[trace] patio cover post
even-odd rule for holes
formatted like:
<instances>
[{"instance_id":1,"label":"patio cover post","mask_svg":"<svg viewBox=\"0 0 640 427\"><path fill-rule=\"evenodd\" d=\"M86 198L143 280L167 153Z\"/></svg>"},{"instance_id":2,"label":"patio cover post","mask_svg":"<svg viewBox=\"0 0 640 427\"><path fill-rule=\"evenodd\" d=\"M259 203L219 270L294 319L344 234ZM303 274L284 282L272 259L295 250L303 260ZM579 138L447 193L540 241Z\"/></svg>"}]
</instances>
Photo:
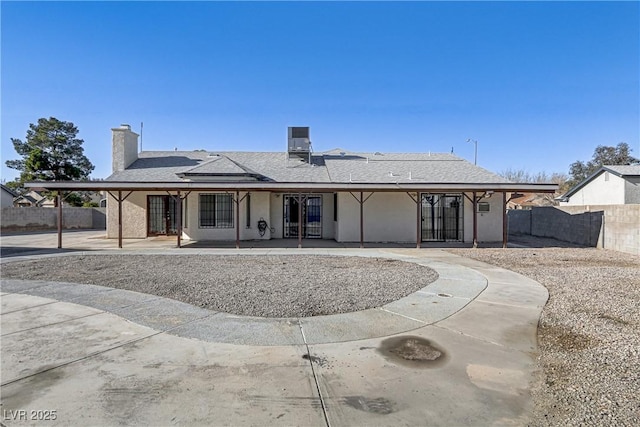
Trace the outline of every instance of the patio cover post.
<instances>
[{"instance_id":1,"label":"patio cover post","mask_svg":"<svg viewBox=\"0 0 640 427\"><path fill-rule=\"evenodd\" d=\"M364 205L363 197L363 193L361 190L360 195L359 203L360 205L360 248L363 249L364 247L364 237L363 216L363 203Z\"/></svg>"},{"instance_id":2,"label":"patio cover post","mask_svg":"<svg viewBox=\"0 0 640 427\"><path fill-rule=\"evenodd\" d=\"M416 248L419 249L421 248L421 233L422 207L422 203L421 196L419 192L417 192L416 205L417 205L416 212L417 216L416 227Z\"/></svg>"},{"instance_id":3,"label":"patio cover post","mask_svg":"<svg viewBox=\"0 0 640 427\"><path fill-rule=\"evenodd\" d=\"M301 193L298 193L298 248L302 248L302 197Z\"/></svg>"},{"instance_id":4,"label":"patio cover post","mask_svg":"<svg viewBox=\"0 0 640 427\"><path fill-rule=\"evenodd\" d=\"M503 198L503 248L507 248L508 238L508 231L507 227L508 223L507 212L507 199L506 192L502 192Z\"/></svg>"},{"instance_id":5,"label":"patio cover post","mask_svg":"<svg viewBox=\"0 0 640 427\"><path fill-rule=\"evenodd\" d=\"M416 248L419 249L421 248L421 229L422 211L421 209L422 205L422 201L421 196L419 191L417 191L415 199L410 192L405 193L416 203Z\"/></svg>"},{"instance_id":6,"label":"patio cover post","mask_svg":"<svg viewBox=\"0 0 640 427\"><path fill-rule=\"evenodd\" d=\"M474 191L472 195L473 195L473 248L477 248L478 243L477 232L477 199L476 194L478 194Z\"/></svg>"},{"instance_id":7,"label":"patio cover post","mask_svg":"<svg viewBox=\"0 0 640 427\"><path fill-rule=\"evenodd\" d=\"M240 237L239 233L240 231L240 224L239 205L240 201L239 196L239 192L240 191L236 190L235 200L236 222L236 249L240 249Z\"/></svg>"},{"instance_id":8,"label":"patio cover post","mask_svg":"<svg viewBox=\"0 0 640 427\"><path fill-rule=\"evenodd\" d=\"M118 205L118 248L122 249L122 192L120 189L118 192L118 199L117 197Z\"/></svg>"},{"instance_id":9,"label":"patio cover post","mask_svg":"<svg viewBox=\"0 0 640 427\"><path fill-rule=\"evenodd\" d=\"M182 224L182 200L180 190L177 190L177 201L176 199L177 207L177 248L181 248L181 244Z\"/></svg>"},{"instance_id":10,"label":"patio cover post","mask_svg":"<svg viewBox=\"0 0 640 427\"><path fill-rule=\"evenodd\" d=\"M61 191L59 190L56 195L58 208L57 229L57 239L58 241L57 248L60 249L62 248L62 233L63 219L62 200Z\"/></svg>"}]
</instances>

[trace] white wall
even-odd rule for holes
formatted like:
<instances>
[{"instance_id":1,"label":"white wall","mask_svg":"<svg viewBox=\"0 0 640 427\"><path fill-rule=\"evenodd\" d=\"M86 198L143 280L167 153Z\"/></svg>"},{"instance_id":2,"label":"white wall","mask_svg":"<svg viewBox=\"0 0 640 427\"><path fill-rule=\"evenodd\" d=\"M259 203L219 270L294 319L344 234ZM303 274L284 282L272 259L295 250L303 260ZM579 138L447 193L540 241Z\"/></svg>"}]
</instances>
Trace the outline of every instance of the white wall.
<instances>
[{"instance_id":1,"label":"white wall","mask_svg":"<svg viewBox=\"0 0 640 427\"><path fill-rule=\"evenodd\" d=\"M236 213L235 202L233 206L234 211L233 215L234 221L232 228L199 228L199 194L216 194L208 192L198 193L193 192L187 198L186 203L183 202L183 213L184 217L183 224L183 238L194 240L236 240ZM268 239L272 237L269 229L264 236L260 236L257 224L261 217L271 226L270 209L270 192L251 192L250 201L251 205L250 220L250 226L247 228L247 212L246 205L247 203L246 192L240 192L240 197L241 201L239 206L240 226L240 240L247 240ZM233 196L235 199L235 192Z\"/></svg>"},{"instance_id":2,"label":"white wall","mask_svg":"<svg viewBox=\"0 0 640 427\"><path fill-rule=\"evenodd\" d=\"M272 236L274 238L283 238L283 193L272 193L270 197L271 202L270 207L270 215L271 221L268 221L270 226L274 229Z\"/></svg>"},{"instance_id":3,"label":"white wall","mask_svg":"<svg viewBox=\"0 0 640 427\"><path fill-rule=\"evenodd\" d=\"M495 193L490 197L484 198L478 203L489 203L490 207L490 212L477 212L477 222L478 242L501 242L503 237L503 208L502 193ZM465 242L473 242L473 206L471 202L465 198Z\"/></svg>"},{"instance_id":4,"label":"white wall","mask_svg":"<svg viewBox=\"0 0 640 427\"><path fill-rule=\"evenodd\" d=\"M364 239L368 242L416 242L416 204L406 193L389 193L379 192L374 194L364 203ZM251 227L246 227L246 199L240 203L240 239L245 240L279 238L283 238L283 194L270 192L251 192ZM323 193L323 226L322 234L324 239L334 239L340 242L360 242L360 224L359 203L348 193L338 193L338 222L333 222L333 193ZM194 192L189 195L183 205L183 238L195 240L236 240L234 206L234 227L221 229L209 228L200 228L198 224L199 194ZM167 195L161 192L133 192L123 203L123 238L147 238L147 195ZM478 242L497 242L502 240L502 195L496 192L492 197L481 200L490 204L490 213L478 213ZM107 207L107 234L109 238L117 238L117 202L109 196ZM473 234L473 217L472 203L463 196L464 204L463 220L464 224L464 242L471 242ZM262 217L275 232L267 231L263 237L259 235L257 222ZM247 193L240 192L241 198ZM371 193L364 193L365 198Z\"/></svg>"},{"instance_id":5,"label":"white wall","mask_svg":"<svg viewBox=\"0 0 640 427\"><path fill-rule=\"evenodd\" d=\"M416 242L416 204L406 193L385 193L379 192L373 194L364 204L363 210L364 242ZM342 242L360 242L360 206L350 193L338 193L338 218L336 240ZM364 193L365 198L371 193ZM360 193L354 193L358 198Z\"/></svg>"},{"instance_id":6,"label":"white wall","mask_svg":"<svg viewBox=\"0 0 640 427\"><path fill-rule=\"evenodd\" d=\"M607 171L604 171L570 197L568 202L561 202L560 206L569 206L599 204L603 205L614 204L625 204L625 180Z\"/></svg>"}]
</instances>

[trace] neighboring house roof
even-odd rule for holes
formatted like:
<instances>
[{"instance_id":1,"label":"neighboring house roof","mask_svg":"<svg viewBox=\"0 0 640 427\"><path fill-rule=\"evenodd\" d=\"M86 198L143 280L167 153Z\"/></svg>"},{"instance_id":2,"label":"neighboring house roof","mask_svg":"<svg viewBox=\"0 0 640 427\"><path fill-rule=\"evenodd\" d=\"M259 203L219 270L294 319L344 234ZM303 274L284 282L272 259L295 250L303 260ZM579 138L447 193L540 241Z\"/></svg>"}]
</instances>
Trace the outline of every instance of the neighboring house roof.
<instances>
[{"instance_id":1,"label":"neighboring house roof","mask_svg":"<svg viewBox=\"0 0 640 427\"><path fill-rule=\"evenodd\" d=\"M552 206L553 202L549 198L539 194L535 193L525 193L518 197L513 198L508 201L508 207L514 207L527 208L543 206Z\"/></svg>"},{"instance_id":2,"label":"neighboring house roof","mask_svg":"<svg viewBox=\"0 0 640 427\"><path fill-rule=\"evenodd\" d=\"M38 202L39 201L29 195L20 195L22 196L18 196L14 201L14 204L21 205L37 206Z\"/></svg>"},{"instance_id":3,"label":"neighboring house roof","mask_svg":"<svg viewBox=\"0 0 640 427\"><path fill-rule=\"evenodd\" d=\"M5 184L0 184L1 189L9 194L13 197L18 197L19 195L14 191L10 188L4 185Z\"/></svg>"},{"instance_id":4,"label":"neighboring house roof","mask_svg":"<svg viewBox=\"0 0 640 427\"><path fill-rule=\"evenodd\" d=\"M624 179L624 178L634 176L640 176L640 165L604 165L588 177L571 189L565 194L557 199L560 200L565 201L585 186L602 173L606 171Z\"/></svg>"},{"instance_id":5,"label":"neighboring house roof","mask_svg":"<svg viewBox=\"0 0 640 427\"><path fill-rule=\"evenodd\" d=\"M213 179L222 176L241 176L261 181L270 181L286 183L438 183L504 183L509 181L502 177L470 163L452 154L432 153L355 153L337 149L326 152L312 154L310 163L296 159L289 159L286 152L217 152L212 154L200 151L191 151L141 152L137 160L125 170L113 173L106 181L169 182L182 182L186 179L208 178Z\"/></svg>"},{"instance_id":6,"label":"neighboring house roof","mask_svg":"<svg viewBox=\"0 0 640 427\"><path fill-rule=\"evenodd\" d=\"M640 176L640 164L638 165L617 165L603 166L602 168L621 177L628 176Z\"/></svg>"}]
</instances>

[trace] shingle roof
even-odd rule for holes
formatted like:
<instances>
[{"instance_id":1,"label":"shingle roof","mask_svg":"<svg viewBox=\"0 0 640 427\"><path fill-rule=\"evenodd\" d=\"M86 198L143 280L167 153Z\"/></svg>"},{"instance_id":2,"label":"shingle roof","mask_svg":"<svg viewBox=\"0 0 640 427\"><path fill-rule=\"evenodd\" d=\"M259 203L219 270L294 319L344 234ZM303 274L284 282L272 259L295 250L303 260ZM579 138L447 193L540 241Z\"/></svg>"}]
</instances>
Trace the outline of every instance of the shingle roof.
<instances>
[{"instance_id":1,"label":"shingle roof","mask_svg":"<svg viewBox=\"0 0 640 427\"><path fill-rule=\"evenodd\" d=\"M621 176L640 176L640 165L605 165L603 167Z\"/></svg>"},{"instance_id":2,"label":"shingle roof","mask_svg":"<svg viewBox=\"0 0 640 427\"><path fill-rule=\"evenodd\" d=\"M384 183L509 183L507 179L472 164L452 154L434 153L354 153L339 149L335 149L324 153L314 153L310 163L295 159L289 159L286 152L219 152L212 154L201 151L191 151L141 152L137 160L124 171L115 172L107 180L112 181L167 182L179 182L189 179L189 175L210 176L213 182L216 176L228 174L254 176L258 179L287 183L347 183L351 182Z\"/></svg>"},{"instance_id":3,"label":"shingle roof","mask_svg":"<svg viewBox=\"0 0 640 427\"><path fill-rule=\"evenodd\" d=\"M332 182L347 182L400 183L419 182L442 183L473 183L477 182L490 183L503 183L508 181L504 178L472 164L454 155L438 153L429 154L425 153L386 153L382 154L370 153L361 153L342 156L325 156L326 165Z\"/></svg>"}]
</instances>

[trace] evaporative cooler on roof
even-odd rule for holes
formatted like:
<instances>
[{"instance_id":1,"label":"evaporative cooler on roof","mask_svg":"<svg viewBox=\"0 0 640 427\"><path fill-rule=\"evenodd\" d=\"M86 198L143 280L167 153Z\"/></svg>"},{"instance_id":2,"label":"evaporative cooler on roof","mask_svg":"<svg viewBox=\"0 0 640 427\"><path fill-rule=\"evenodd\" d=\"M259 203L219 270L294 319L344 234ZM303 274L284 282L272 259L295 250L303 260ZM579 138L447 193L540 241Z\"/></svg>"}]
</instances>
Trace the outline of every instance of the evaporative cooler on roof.
<instances>
[{"instance_id":1,"label":"evaporative cooler on roof","mask_svg":"<svg viewBox=\"0 0 640 427\"><path fill-rule=\"evenodd\" d=\"M288 150L289 158L298 158L308 162L311 151L311 145L309 127L288 127Z\"/></svg>"}]
</instances>

